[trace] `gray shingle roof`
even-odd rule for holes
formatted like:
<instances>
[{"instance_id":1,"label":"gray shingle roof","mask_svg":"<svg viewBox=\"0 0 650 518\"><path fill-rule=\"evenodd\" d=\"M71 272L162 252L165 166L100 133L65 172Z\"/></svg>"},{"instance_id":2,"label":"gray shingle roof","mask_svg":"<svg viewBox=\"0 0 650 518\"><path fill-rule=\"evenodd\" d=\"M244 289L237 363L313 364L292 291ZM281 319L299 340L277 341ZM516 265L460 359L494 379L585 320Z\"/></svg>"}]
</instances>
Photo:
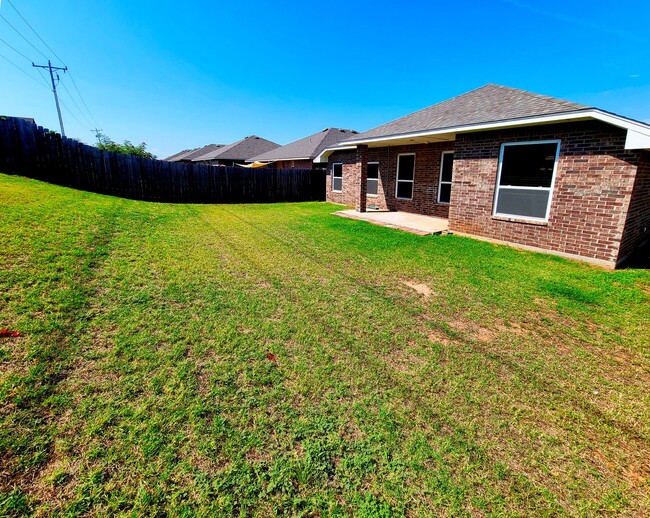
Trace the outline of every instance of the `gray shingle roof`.
<instances>
[{"instance_id":1,"label":"gray shingle roof","mask_svg":"<svg viewBox=\"0 0 650 518\"><path fill-rule=\"evenodd\" d=\"M213 151L220 148L225 146L222 144L208 144L208 145L183 152L173 155L164 160L177 162L178 161L191 161L196 157Z\"/></svg>"},{"instance_id":2,"label":"gray shingle roof","mask_svg":"<svg viewBox=\"0 0 650 518\"><path fill-rule=\"evenodd\" d=\"M279 144L257 136L253 135L230 144L197 156L193 157L192 161L227 160L246 160L253 156L270 151L279 147Z\"/></svg>"},{"instance_id":3,"label":"gray shingle roof","mask_svg":"<svg viewBox=\"0 0 650 518\"><path fill-rule=\"evenodd\" d=\"M190 149L187 149L174 154L167 157L162 160L169 161L176 161L181 160L184 156L189 154L197 150L199 148L194 148Z\"/></svg>"},{"instance_id":4,"label":"gray shingle roof","mask_svg":"<svg viewBox=\"0 0 650 518\"><path fill-rule=\"evenodd\" d=\"M535 116L577 111L590 108L583 105L518 89L493 84L489 84L482 87L426 108L365 132L346 140L355 140L367 138L406 134L422 131L456 127L467 125L502 121Z\"/></svg>"},{"instance_id":5,"label":"gray shingle roof","mask_svg":"<svg viewBox=\"0 0 650 518\"><path fill-rule=\"evenodd\" d=\"M334 128L327 128L322 131L280 147L268 152L254 156L246 161L252 162L255 161L272 161L302 159L313 159L321 153L326 148L332 146L353 135L358 133L353 130Z\"/></svg>"}]
</instances>

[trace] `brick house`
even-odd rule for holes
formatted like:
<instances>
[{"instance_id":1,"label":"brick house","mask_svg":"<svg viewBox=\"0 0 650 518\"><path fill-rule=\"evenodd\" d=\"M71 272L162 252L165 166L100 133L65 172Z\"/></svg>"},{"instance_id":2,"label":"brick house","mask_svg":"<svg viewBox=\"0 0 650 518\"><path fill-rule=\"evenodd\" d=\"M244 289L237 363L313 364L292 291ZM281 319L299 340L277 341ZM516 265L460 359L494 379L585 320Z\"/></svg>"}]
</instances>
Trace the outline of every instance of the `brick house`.
<instances>
[{"instance_id":1,"label":"brick house","mask_svg":"<svg viewBox=\"0 0 650 518\"><path fill-rule=\"evenodd\" d=\"M378 210L395 210L447 218L451 231L532 248L615 267L650 236L650 125L587 106L497 85L487 85L360 134L327 149L317 159L328 166L327 201L355 207L357 211Z\"/></svg>"},{"instance_id":2,"label":"brick house","mask_svg":"<svg viewBox=\"0 0 650 518\"><path fill-rule=\"evenodd\" d=\"M278 148L279 144L260 137L255 135L252 135L227 145L219 144L210 144L199 148L182 151L166 158L163 160L174 162L190 162L216 166L232 166L236 164L245 164L250 157Z\"/></svg>"},{"instance_id":3,"label":"brick house","mask_svg":"<svg viewBox=\"0 0 650 518\"><path fill-rule=\"evenodd\" d=\"M266 164L270 167L307 169L322 168L326 164L314 163L314 159L322 153L324 149L335 145L341 141L348 138L352 135L358 134L354 130L335 128L327 128L319 132L290 143L251 157L246 161L252 163L257 162Z\"/></svg>"}]
</instances>

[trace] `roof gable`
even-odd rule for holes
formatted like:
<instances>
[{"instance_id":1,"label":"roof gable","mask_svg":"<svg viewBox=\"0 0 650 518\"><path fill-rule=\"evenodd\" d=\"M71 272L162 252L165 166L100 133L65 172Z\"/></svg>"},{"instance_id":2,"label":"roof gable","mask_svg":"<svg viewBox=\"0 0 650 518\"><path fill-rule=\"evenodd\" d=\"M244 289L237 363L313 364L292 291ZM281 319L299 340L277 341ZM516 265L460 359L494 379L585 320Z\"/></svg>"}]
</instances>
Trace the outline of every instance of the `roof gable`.
<instances>
[{"instance_id":1,"label":"roof gable","mask_svg":"<svg viewBox=\"0 0 650 518\"><path fill-rule=\"evenodd\" d=\"M253 156L278 148L279 144L257 136L253 135L230 144L211 151L205 154L194 156L193 161L226 160L246 160Z\"/></svg>"},{"instance_id":2,"label":"roof gable","mask_svg":"<svg viewBox=\"0 0 650 518\"><path fill-rule=\"evenodd\" d=\"M307 159L313 159L317 156L325 149L336 144L349 137L358 135L356 131L336 128L326 128L325 130L303 138L265 153L250 158L249 161L273 161L284 160Z\"/></svg>"},{"instance_id":3,"label":"roof gable","mask_svg":"<svg viewBox=\"0 0 650 518\"><path fill-rule=\"evenodd\" d=\"M348 140L353 140L411 133L421 131L457 127L465 125L493 122L589 109L587 106L518 89L493 84L489 84L482 87L405 116L360 134Z\"/></svg>"}]
</instances>

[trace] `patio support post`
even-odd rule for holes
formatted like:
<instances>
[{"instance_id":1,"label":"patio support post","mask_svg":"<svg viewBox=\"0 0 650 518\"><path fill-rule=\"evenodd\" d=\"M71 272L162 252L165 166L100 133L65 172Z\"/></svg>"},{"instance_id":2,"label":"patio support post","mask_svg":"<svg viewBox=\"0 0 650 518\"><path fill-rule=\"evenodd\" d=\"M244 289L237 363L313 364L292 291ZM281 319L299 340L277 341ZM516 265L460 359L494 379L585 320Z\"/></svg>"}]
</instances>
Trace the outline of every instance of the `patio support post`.
<instances>
[{"instance_id":1,"label":"patio support post","mask_svg":"<svg viewBox=\"0 0 650 518\"><path fill-rule=\"evenodd\" d=\"M368 145L357 145L357 166L359 170L359 186L358 197L355 209L359 212L366 212L367 204L367 182L368 160Z\"/></svg>"}]
</instances>

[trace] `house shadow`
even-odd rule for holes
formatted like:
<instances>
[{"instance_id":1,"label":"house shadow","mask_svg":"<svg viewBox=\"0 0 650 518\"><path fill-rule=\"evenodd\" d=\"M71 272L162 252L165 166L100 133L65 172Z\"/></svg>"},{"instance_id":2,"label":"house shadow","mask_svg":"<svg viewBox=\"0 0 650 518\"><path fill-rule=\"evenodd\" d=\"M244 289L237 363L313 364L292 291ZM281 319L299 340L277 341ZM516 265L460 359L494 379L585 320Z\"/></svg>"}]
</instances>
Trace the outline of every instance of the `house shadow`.
<instances>
[{"instance_id":1,"label":"house shadow","mask_svg":"<svg viewBox=\"0 0 650 518\"><path fill-rule=\"evenodd\" d=\"M624 262L619 265L618 269L643 269L650 270L650 239L645 244L637 248Z\"/></svg>"}]
</instances>

